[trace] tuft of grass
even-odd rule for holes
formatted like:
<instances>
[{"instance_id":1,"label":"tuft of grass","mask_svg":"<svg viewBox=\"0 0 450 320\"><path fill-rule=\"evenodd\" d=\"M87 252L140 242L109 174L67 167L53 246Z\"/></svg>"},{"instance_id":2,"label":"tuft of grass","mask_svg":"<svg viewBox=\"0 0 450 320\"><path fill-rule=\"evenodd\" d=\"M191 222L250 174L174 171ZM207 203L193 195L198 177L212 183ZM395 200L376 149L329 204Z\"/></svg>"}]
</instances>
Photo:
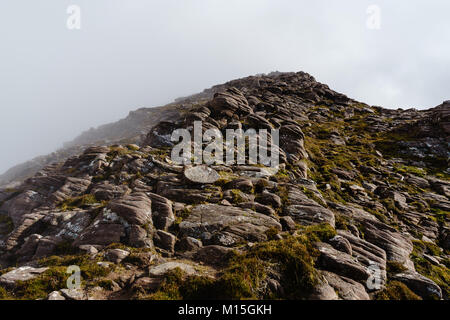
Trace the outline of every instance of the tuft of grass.
<instances>
[{"instance_id":1,"label":"tuft of grass","mask_svg":"<svg viewBox=\"0 0 450 320\"><path fill-rule=\"evenodd\" d=\"M109 274L111 270L105 268L98 265L97 262L100 261L96 259L92 259L87 255L67 255L65 256L51 256L40 260L39 263L40 265L50 267L62 267L66 268L72 265L76 265L80 267L81 275L86 281L96 278L100 277L104 277Z\"/></svg>"},{"instance_id":2,"label":"tuft of grass","mask_svg":"<svg viewBox=\"0 0 450 320\"><path fill-rule=\"evenodd\" d=\"M335 217L335 223L336 229L344 230L348 230L348 225L349 227L350 222L349 218L345 216L340 214L336 214Z\"/></svg>"},{"instance_id":3,"label":"tuft of grass","mask_svg":"<svg viewBox=\"0 0 450 320\"><path fill-rule=\"evenodd\" d=\"M319 242L317 241L325 242L336 236L336 231L331 225L327 223L323 223L323 224L314 225L306 227L303 232L310 242Z\"/></svg>"},{"instance_id":4,"label":"tuft of grass","mask_svg":"<svg viewBox=\"0 0 450 320\"><path fill-rule=\"evenodd\" d=\"M385 289L381 291L376 293L374 297L375 300L422 300L422 298L417 295L413 292L404 284L398 281L392 281L387 284Z\"/></svg>"},{"instance_id":5,"label":"tuft of grass","mask_svg":"<svg viewBox=\"0 0 450 320\"><path fill-rule=\"evenodd\" d=\"M279 234L279 230L277 228L273 227L272 227L268 229L265 233L267 237L268 240L277 240L277 235Z\"/></svg>"},{"instance_id":6,"label":"tuft of grass","mask_svg":"<svg viewBox=\"0 0 450 320\"><path fill-rule=\"evenodd\" d=\"M407 269L404 265L398 262L394 261L387 261L386 268L387 274L390 275L394 275L406 271Z\"/></svg>"},{"instance_id":7,"label":"tuft of grass","mask_svg":"<svg viewBox=\"0 0 450 320\"><path fill-rule=\"evenodd\" d=\"M46 298L49 293L53 291L63 289L66 285L66 281L69 276L66 272L66 267L52 267L34 279L26 281L20 281L16 282L14 289L8 290L4 288L0 287L0 300L34 300Z\"/></svg>"},{"instance_id":8,"label":"tuft of grass","mask_svg":"<svg viewBox=\"0 0 450 320\"><path fill-rule=\"evenodd\" d=\"M68 211L73 210L77 208L84 208L90 205L95 204L100 202L95 198L95 196L91 194L86 194L81 196L73 198L70 198L60 203L58 207L63 211Z\"/></svg>"},{"instance_id":9,"label":"tuft of grass","mask_svg":"<svg viewBox=\"0 0 450 320\"><path fill-rule=\"evenodd\" d=\"M402 174L412 174L420 177L424 177L426 175L426 171L424 169L412 166L401 165L397 165L395 166L394 167L394 171L399 173Z\"/></svg>"},{"instance_id":10,"label":"tuft of grass","mask_svg":"<svg viewBox=\"0 0 450 320\"><path fill-rule=\"evenodd\" d=\"M107 290L112 290L114 286L112 280L108 279L102 279L98 281L97 280L96 285Z\"/></svg>"},{"instance_id":11,"label":"tuft of grass","mask_svg":"<svg viewBox=\"0 0 450 320\"><path fill-rule=\"evenodd\" d=\"M118 157L121 157L128 154L133 153L133 150L119 146L111 146L110 148L110 152L108 153L106 158L107 162L111 162L113 160Z\"/></svg>"},{"instance_id":12,"label":"tuft of grass","mask_svg":"<svg viewBox=\"0 0 450 320\"><path fill-rule=\"evenodd\" d=\"M0 215L0 226L2 223L3 227L3 230L0 229L0 235L4 235L8 234L14 230L14 224L11 218L6 215Z\"/></svg>"},{"instance_id":13,"label":"tuft of grass","mask_svg":"<svg viewBox=\"0 0 450 320\"><path fill-rule=\"evenodd\" d=\"M422 255L420 254L426 253L430 254L434 256L440 256L442 253L440 247L435 244L431 242L424 241L418 240L413 240L414 247L414 251L413 253L417 256Z\"/></svg>"},{"instance_id":14,"label":"tuft of grass","mask_svg":"<svg viewBox=\"0 0 450 320\"><path fill-rule=\"evenodd\" d=\"M275 178L276 178L278 182L288 182L290 180L289 171L288 171L285 169L281 169L276 173Z\"/></svg>"},{"instance_id":15,"label":"tuft of grass","mask_svg":"<svg viewBox=\"0 0 450 320\"><path fill-rule=\"evenodd\" d=\"M256 245L243 254L235 254L231 257L227 266L220 273L216 279L202 276L187 277L179 270L173 270L167 274L161 287L155 292L145 296L146 299L163 300L221 299L230 300L279 298L294 299L301 299L306 297L318 283L319 276L313 265L314 261L307 248L300 239L293 237L287 239L264 242ZM267 279L274 273L279 274L281 283L285 293L281 296L276 296L265 289Z\"/></svg>"},{"instance_id":16,"label":"tuft of grass","mask_svg":"<svg viewBox=\"0 0 450 320\"><path fill-rule=\"evenodd\" d=\"M246 200L243 195L242 191L241 191L237 189L232 189L231 192L233 198L232 199L232 203L237 204L245 202Z\"/></svg>"},{"instance_id":17,"label":"tuft of grass","mask_svg":"<svg viewBox=\"0 0 450 320\"><path fill-rule=\"evenodd\" d=\"M450 270L447 265L435 265L433 264L423 257L423 254L428 252L429 253L435 252L441 254L441 252L437 246L432 243L424 242L425 241L414 240L413 243L414 247L413 251L411 255L411 259L414 263L416 271L422 275L432 280L441 287L443 294L444 298L450 297Z\"/></svg>"},{"instance_id":18,"label":"tuft of grass","mask_svg":"<svg viewBox=\"0 0 450 320\"><path fill-rule=\"evenodd\" d=\"M431 212L436 219L438 223L443 224L441 225L445 224L446 220L450 220L450 211L446 211L439 209L433 208L432 207Z\"/></svg>"},{"instance_id":19,"label":"tuft of grass","mask_svg":"<svg viewBox=\"0 0 450 320\"><path fill-rule=\"evenodd\" d=\"M5 288L1 287L0 288L0 300L11 300L13 299L10 295Z\"/></svg>"},{"instance_id":20,"label":"tuft of grass","mask_svg":"<svg viewBox=\"0 0 450 320\"><path fill-rule=\"evenodd\" d=\"M143 298L149 300L180 300L183 298L180 292L180 290L183 285L184 280L185 276L184 272L179 268L174 268L176 269L171 270L166 274L163 282L160 288L156 292L149 295Z\"/></svg>"},{"instance_id":21,"label":"tuft of grass","mask_svg":"<svg viewBox=\"0 0 450 320\"><path fill-rule=\"evenodd\" d=\"M305 187L302 187L302 190L303 192L308 198L313 200L319 204L324 207L327 207L327 204L323 202L323 200L318 197L316 193L309 189Z\"/></svg>"}]
</instances>

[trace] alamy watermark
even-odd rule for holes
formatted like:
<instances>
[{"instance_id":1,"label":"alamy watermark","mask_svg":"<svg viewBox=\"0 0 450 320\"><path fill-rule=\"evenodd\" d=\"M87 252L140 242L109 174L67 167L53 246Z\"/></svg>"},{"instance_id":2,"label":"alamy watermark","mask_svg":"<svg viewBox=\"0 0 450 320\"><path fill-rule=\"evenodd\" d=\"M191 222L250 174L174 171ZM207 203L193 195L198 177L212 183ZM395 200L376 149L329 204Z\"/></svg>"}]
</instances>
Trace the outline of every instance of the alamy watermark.
<instances>
[{"instance_id":1,"label":"alamy watermark","mask_svg":"<svg viewBox=\"0 0 450 320\"><path fill-rule=\"evenodd\" d=\"M367 8L366 12L368 16L366 22L366 27L371 30L380 30L381 28L381 8L377 5L371 5Z\"/></svg>"},{"instance_id":2,"label":"alamy watermark","mask_svg":"<svg viewBox=\"0 0 450 320\"><path fill-rule=\"evenodd\" d=\"M68 17L66 23L67 28L70 30L80 30L81 28L81 10L80 6L76 5L70 5L67 9L66 11L69 16Z\"/></svg>"},{"instance_id":3,"label":"alamy watermark","mask_svg":"<svg viewBox=\"0 0 450 320\"><path fill-rule=\"evenodd\" d=\"M81 271L79 266L74 265L67 267L66 273L70 274L70 275L67 280L66 283L68 289L80 289L81 287Z\"/></svg>"},{"instance_id":4,"label":"alamy watermark","mask_svg":"<svg viewBox=\"0 0 450 320\"><path fill-rule=\"evenodd\" d=\"M366 285L369 290L380 290L382 286L382 271L378 264L374 262L370 261L370 265L366 268L370 276L368 278L366 282Z\"/></svg>"},{"instance_id":5,"label":"alamy watermark","mask_svg":"<svg viewBox=\"0 0 450 320\"><path fill-rule=\"evenodd\" d=\"M279 129L271 129L270 132L266 129L249 129L245 131L242 129L225 129L225 138L218 128L209 129L203 132L203 123L200 121L195 121L192 130L186 129L177 129L173 131L171 138L172 142L180 142L172 148L171 159L174 163L181 165L187 165L191 164L198 165L202 164L211 165L236 165L260 165L271 168L274 175L278 170L280 154L279 143Z\"/></svg>"}]
</instances>

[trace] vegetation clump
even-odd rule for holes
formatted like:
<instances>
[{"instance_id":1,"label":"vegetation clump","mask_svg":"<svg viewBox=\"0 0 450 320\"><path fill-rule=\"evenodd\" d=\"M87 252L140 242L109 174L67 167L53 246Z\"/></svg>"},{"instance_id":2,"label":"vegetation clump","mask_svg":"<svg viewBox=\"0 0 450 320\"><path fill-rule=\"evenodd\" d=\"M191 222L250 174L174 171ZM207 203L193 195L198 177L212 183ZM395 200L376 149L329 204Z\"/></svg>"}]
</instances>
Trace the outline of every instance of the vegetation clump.
<instances>
[{"instance_id":1,"label":"vegetation clump","mask_svg":"<svg viewBox=\"0 0 450 320\"><path fill-rule=\"evenodd\" d=\"M232 199L232 203L237 204L241 203L246 202L246 199L244 197L243 192L237 189L232 189L231 192Z\"/></svg>"},{"instance_id":2,"label":"vegetation clump","mask_svg":"<svg viewBox=\"0 0 450 320\"><path fill-rule=\"evenodd\" d=\"M392 281L387 284L385 289L381 291L376 293L374 297L376 301L377 300L422 300L422 298L417 295L413 292L404 284L398 281Z\"/></svg>"},{"instance_id":3,"label":"vegetation clump","mask_svg":"<svg viewBox=\"0 0 450 320\"><path fill-rule=\"evenodd\" d=\"M0 227L1 225L0 231L0 235L3 235L8 234L13 231L14 227L14 224L11 218L5 215L0 215Z\"/></svg>"},{"instance_id":4,"label":"vegetation clump","mask_svg":"<svg viewBox=\"0 0 450 320\"><path fill-rule=\"evenodd\" d=\"M95 196L91 194L86 194L81 196L73 198L70 198L60 203L59 208L63 211L68 211L73 210L77 208L85 208L89 206L100 202L95 198Z\"/></svg>"},{"instance_id":5,"label":"vegetation clump","mask_svg":"<svg viewBox=\"0 0 450 320\"><path fill-rule=\"evenodd\" d=\"M318 272L313 267L314 263L313 258L301 239L293 237L287 239L270 241L256 245L243 254L236 254L230 259L228 264L216 278L196 276L187 277L179 270L175 269L167 274L163 283L159 290L146 296L145 299L165 299L174 300L185 299L189 300L196 299L225 299L230 300L276 298L295 299L305 298L311 292L319 280ZM270 292L265 289L267 280L274 275L278 277L284 289L283 294Z\"/></svg>"},{"instance_id":6,"label":"vegetation clump","mask_svg":"<svg viewBox=\"0 0 450 320\"><path fill-rule=\"evenodd\" d=\"M434 281L442 290L444 298L448 299L450 296L450 271L447 265L443 264L437 265L432 263L423 256L424 252L425 253L440 255L441 253L440 249L435 244L427 242L415 240L413 241L414 249L411 255L411 259L414 263L416 271L422 275Z\"/></svg>"},{"instance_id":7,"label":"vegetation clump","mask_svg":"<svg viewBox=\"0 0 450 320\"><path fill-rule=\"evenodd\" d=\"M388 276L391 276L396 274L401 273L407 270L407 268L402 264L398 262L394 261L387 261L386 268L386 269Z\"/></svg>"}]
</instances>

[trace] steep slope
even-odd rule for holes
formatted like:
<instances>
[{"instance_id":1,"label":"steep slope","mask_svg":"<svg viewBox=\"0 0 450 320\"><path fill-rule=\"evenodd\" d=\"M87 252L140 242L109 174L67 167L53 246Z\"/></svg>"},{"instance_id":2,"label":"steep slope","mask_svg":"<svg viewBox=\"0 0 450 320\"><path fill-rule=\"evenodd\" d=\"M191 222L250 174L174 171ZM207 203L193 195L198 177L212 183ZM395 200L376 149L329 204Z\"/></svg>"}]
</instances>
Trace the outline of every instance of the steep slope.
<instances>
[{"instance_id":1,"label":"steep slope","mask_svg":"<svg viewBox=\"0 0 450 320\"><path fill-rule=\"evenodd\" d=\"M15 187L26 179L31 177L46 166L56 162L60 162L64 161L70 157L79 154L85 149L91 146L100 145L129 144L139 143L150 129L161 121L177 119L181 110L189 109L193 105L212 98L215 93L223 91L234 85L240 86L243 80L236 80L223 84L214 86L200 93L185 97L175 99L174 103L170 103L164 106L148 108L142 108L137 110L131 111L127 117L116 122L103 125L97 128L93 128L81 134L73 140L64 144L62 148L50 154L37 157L29 161L16 165L0 175L0 187L7 188Z\"/></svg>"},{"instance_id":2,"label":"steep slope","mask_svg":"<svg viewBox=\"0 0 450 320\"><path fill-rule=\"evenodd\" d=\"M332 90L306 73L275 73L238 79L176 102L157 111L158 116L152 115L152 109L142 109L121 122L103 127L77 139L75 144L97 144L60 162L49 165L14 189L0 190L0 261L5 269L0 274L0 298L119 299L274 298L297 299L448 299L450 291L449 256L450 245L449 226L450 198L449 165L449 102L427 111L407 110L389 110L360 103ZM191 130L195 121L203 121L203 130L216 129L224 134L227 129L278 129L280 134L280 168L274 176L259 165L212 165L208 168L176 165L170 158L173 142L168 138L175 129L184 128ZM83 289L72 291L65 290L66 268L71 265L80 265L83 277ZM220 179L208 179L213 169ZM123 145L107 145L122 139Z\"/></svg>"},{"instance_id":3,"label":"steep slope","mask_svg":"<svg viewBox=\"0 0 450 320\"><path fill-rule=\"evenodd\" d=\"M124 143L137 143L141 140L141 136L146 134L151 127L164 120L176 118L179 112L178 109L183 106L176 104L170 104L165 106L152 108L144 108L133 111L125 118L113 123L104 125L97 128L86 131L72 141L64 144L64 147L48 155L36 157L36 158L13 167L0 176L0 186L7 187L13 187L27 178L31 177L44 167L53 163L64 161L70 157L79 154L85 149L91 146L100 145L110 145Z\"/></svg>"}]
</instances>

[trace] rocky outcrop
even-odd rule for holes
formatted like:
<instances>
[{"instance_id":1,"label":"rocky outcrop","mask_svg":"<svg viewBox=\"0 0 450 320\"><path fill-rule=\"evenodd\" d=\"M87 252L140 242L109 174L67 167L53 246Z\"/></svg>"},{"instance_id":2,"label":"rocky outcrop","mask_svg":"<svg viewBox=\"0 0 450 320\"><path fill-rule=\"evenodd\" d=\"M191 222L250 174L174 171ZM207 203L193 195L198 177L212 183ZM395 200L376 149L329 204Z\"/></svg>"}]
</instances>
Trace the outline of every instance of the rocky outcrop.
<instances>
[{"instance_id":1,"label":"rocky outcrop","mask_svg":"<svg viewBox=\"0 0 450 320\"><path fill-rule=\"evenodd\" d=\"M6 289L0 293L8 298L23 294L37 299L60 300L166 298L168 286L172 297L191 298L256 299L325 299L366 300L390 295L393 286L409 297L448 299L450 293L448 283L450 187L448 161L448 102L429 110L390 110L360 103L332 90L304 72L261 75L234 80L160 108L137 110L123 120L85 133L68 148L31 165L14 169L0 179L0 184L14 182L7 188L0 189L0 262L1 270L0 282ZM171 140L173 130L183 128L192 132L195 121L203 121L203 131L213 129L225 136L228 129L252 129L279 130L279 167L271 168L249 162L205 165L178 164L171 160L171 151L176 142ZM81 263L85 285L80 289L66 289L64 267ZM25 287L14 283L28 283L54 274L51 290L24 293ZM229 145L227 151L236 152L236 146ZM183 284L196 284L187 289Z\"/></svg>"},{"instance_id":2,"label":"rocky outcrop","mask_svg":"<svg viewBox=\"0 0 450 320\"><path fill-rule=\"evenodd\" d=\"M183 221L180 225L180 231L185 235L200 239L206 244L213 244L227 246L232 246L243 241L261 241L268 240L265 232L271 228L275 228L281 231L281 225L274 219L265 215L254 212L254 211L219 205L199 205L193 209L188 218Z\"/></svg>"},{"instance_id":3,"label":"rocky outcrop","mask_svg":"<svg viewBox=\"0 0 450 320\"><path fill-rule=\"evenodd\" d=\"M5 286L14 286L17 282L22 281L27 281L35 278L41 274L48 270L48 268L35 268L28 266L24 266L22 267L16 268L11 271L0 276L0 284L4 285Z\"/></svg>"},{"instance_id":4,"label":"rocky outcrop","mask_svg":"<svg viewBox=\"0 0 450 320\"><path fill-rule=\"evenodd\" d=\"M417 273L402 273L394 275L393 279L404 283L414 292L425 299L442 299L442 291L440 287L435 283L431 280Z\"/></svg>"},{"instance_id":5,"label":"rocky outcrop","mask_svg":"<svg viewBox=\"0 0 450 320\"><path fill-rule=\"evenodd\" d=\"M345 300L371 300L363 285L351 279L344 277L339 276L333 273L324 271L322 273L330 286L333 287L335 291L337 291L339 297Z\"/></svg>"},{"instance_id":6,"label":"rocky outcrop","mask_svg":"<svg viewBox=\"0 0 450 320\"><path fill-rule=\"evenodd\" d=\"M205 184L210 184L215 182L219 180L220 176L216 171L209 167L204 165L205 166L194 166L196 167L187 168L184 172L184 176L188 181L192 183Z\"/></svg>"},{"instance_id":7,"label":"rocky outcrop","mask_svg":"<svg viewBox=\"0 0 450 320\"><path fill-rule=\"evenodd\" d=\"M328 223L333 226L335 225L335 218L333 212L324 207L320 205L314 200L309 198L299 189L293 186L289 186L288 200L289 204L285 210L285 214L291 217L296 221L301 224L307 225L324 223Z\"/></svg>"},{"instance_id":8,"label":"rocky outcrop","mask_svg":"<svg viewBox=\"0 0 450 320\"><path fill-rule=\"evenodd\" d=\"M133 193L124 197L113 201L108 204L107 209L116 214L125 220L130 224L144 225L152 222L151 200L147 197L145 193Z\"/></svg>"}]
</instances>

